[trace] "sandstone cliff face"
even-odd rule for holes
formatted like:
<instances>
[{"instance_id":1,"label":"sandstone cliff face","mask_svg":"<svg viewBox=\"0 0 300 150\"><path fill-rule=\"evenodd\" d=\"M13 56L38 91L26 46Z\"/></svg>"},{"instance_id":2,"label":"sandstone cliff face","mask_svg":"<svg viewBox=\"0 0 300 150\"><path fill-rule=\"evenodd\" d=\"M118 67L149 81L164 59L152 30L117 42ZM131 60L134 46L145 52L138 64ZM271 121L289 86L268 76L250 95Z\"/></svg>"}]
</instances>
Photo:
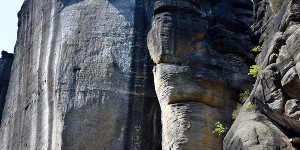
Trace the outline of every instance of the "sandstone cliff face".
<instances>
[{"instance_id":1,"label":"sandstone cliff face","mask_svg":"<svg viewBox=\"0 0 300 150\"><path fill-rule=\"evenodd\" d=\"M299 145L300 122L299 120L300 116L299 105L300 82L299 73L300 62L299 20L299 13L300 1L294 0L283 1L255 0L254 11L255 22L252 27L253 31L253 39L260 45L262 45L262 52L256 58L257 65L260 66L263 76L257 79L253 90L248 101L244 106L239 116L231 128L224 141L224 149L296 149ZM252 107L255 103L258 109L251 112L245 111L248 107Z\"/></svg>"},{"instance_id":2,"label":"sandstone cliff face","mask_svg":"<svg viewBox=\"0 0 300 150\"><path fill-rule=\"evenodd\" d=\"M14 60L0 132L0 149L89 149L132 149L136 150L169 149L292 149L297 147L289 142L289 138L294 138L299 132L299 66L298 1L294 0L286 1L258 0L254 3L250 0L212 0L208 1L190 0L51 0L47 1L25 0L19 15L19 27ZM212 133L216 122L221 122L228 127L232 124L231 114L238 102L240 92L252 88L254 80L247 75L249 66L254 63L255 56L249 51L256 45L262 45L263 50L256 58L256 62L263 70L263 76L257 80L251 95L223 141L223 136ZM258 106L256 110L247 111L254 103Z\"/></svg>"},{"instance_id":3,"label":"sandstone cliff face","mask_svg":"<svg viewBox=\"0 0 300 150\"><path fill-rule=\"evenodd\" d=\"M155 87L162 112L162 149L222 149L222 141L223 137L212 133L216 122L221 121L227 126L231 126L231 114L237 102L239 91L251 88L251 78L247 76L248 68L247 64L255 57L249 52L252 46L250 37L248 32L252 23L252 1L197 1L179 0L157 0L154 5L155 13L151 29L148 34L148 47L152 59L156 64L153 70Z\"/></svg>"},{"instance_id":4,"label":"sandstone cliff face","mask_svg":"<svg viewBox=\"0 0 300 150\"><path fill-rule=\"evenodd\" d=\"M114 1L110 0L86 1L60 0L42 1L26 0L19 14L19 31L11 82L7 100L1 132L1 149L89 149L162 149L199 149L222 149L222 137L212 134L215 122L222 121L229 127L231 123L231 114L238 96L237 91L251 88L251 80L247 75L247 64L255 57L248 51L252 46L247 29L252 25L252 9L250 1L220 1L202 2L165 0L145 1ZM148 52L147 43L152 58L155 64L154 73L154 80L151 72L153 65ZM148 41L145 40L148 32ZM229 15L224 15L225 10ZM156 94L154 90L155 83Z\"/></svg>"},{"instance_id":5,"label":"sandstone cliff face","mask_svg":"<svg viewBox=\"0 0 300 150\"><path fill-rule=\"evenodd\" d=\"M31 0L26 0L19 14L19 27L15 53L15 60L13 64L10 86L4 111L3 122L0 131L0 149L12 150L21 149L68 149L72 150L81 149L160 149L161 134L160 119L160 109L154 89L152 71L152 63L146 45L147 26L150 22L145 17L143 1L139 0L108 0L84 0L51 0L47 1Z\"/></svg>"},{"instance_id":6,"label":"sandstone cliff face","mask_svg":"<svg viewBox=\"0 0 300 150\"><path fill-rule=\"evenodd\" d=\"M11 68L13 61L13 54L7 53L6 51L2 51L1 53L2 57L0 59L0 123L1 125L2 114L4 107L6 95L9 83L10 74Z\"/></svg>"}]
</instances>

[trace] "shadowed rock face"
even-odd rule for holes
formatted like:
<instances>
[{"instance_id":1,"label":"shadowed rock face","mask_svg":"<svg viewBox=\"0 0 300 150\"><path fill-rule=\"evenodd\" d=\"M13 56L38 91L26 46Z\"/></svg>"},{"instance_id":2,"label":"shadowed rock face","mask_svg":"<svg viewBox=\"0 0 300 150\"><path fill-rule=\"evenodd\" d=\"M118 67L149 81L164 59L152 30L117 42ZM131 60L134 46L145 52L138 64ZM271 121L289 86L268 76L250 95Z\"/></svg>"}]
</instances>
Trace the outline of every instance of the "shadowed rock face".
<instances>
[{"instance_id":1,"label":"shadowed rock face","mask_svg":"<svg viewBox=\"0 0 300 150\"><path fill-rule=\"evenodd\" d=\"M253 39L260 45L262 45L262 52L257 56L256 61L263 71L263 77L257 80L249 100L245 105L237 119L226 136L224 142L224 149L299 149L300 120L299 102L300 84L299 71L300 51L299 12L300 2L296 0L279 1L255 0L254 11L255 22L252 27ZM254 103L259 108L251 113L244 110ZM289 139L292 139L292 144Z\"/></svg>"},{"instance_id":2,"label":"shadowed rock face","mask_svg":"<svg viewBox=\"0 0 300 150\"><path fill-rule=\"evenodd\" d=\"M0 59L0 123L1 125L2 114L4 107L6 95L9 83L10 74L11 68L13 61L13 54L7 53L6 51L2 51L1 53L2 57Z\"/></svg>"},{"instance_id":3,"label":"shadowed rock face","mask_svg":"<svg viewBox=\"0 0 300 150\"><path fill-rule=\"evenodd\" d=\"M251 41L248 35L248 31L252 22L251 14L252 12L251 1L199 1L177 0L156 0L154 6L154 17L151 28L148 34L148 46L151 57L156 65L153 70L155 87L156 93L158 97L162 112L162 149L222 149L222 137L212 133L215 123L219 121L224 123L226 127L231 125L231 114L238 99L238 95L240 91L251 88L251 79L247 77L248 67L246 64L254 58L249 52L252 46Z\"/></svg>"}]
</instances>

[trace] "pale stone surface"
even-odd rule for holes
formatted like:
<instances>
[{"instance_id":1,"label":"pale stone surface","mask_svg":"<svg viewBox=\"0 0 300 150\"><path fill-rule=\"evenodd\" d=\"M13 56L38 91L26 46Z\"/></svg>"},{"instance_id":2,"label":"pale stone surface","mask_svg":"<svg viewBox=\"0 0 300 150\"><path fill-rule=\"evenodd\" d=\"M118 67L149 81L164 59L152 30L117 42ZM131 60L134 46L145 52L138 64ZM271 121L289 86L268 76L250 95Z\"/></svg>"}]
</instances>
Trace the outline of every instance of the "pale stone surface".
<instances>
[{"instance_id":1,"label":"pale stone surface","mask_svg":"<svg viewBox=\"0 0 300 150\"><path fill-rule=\"evenodd\" d=\"M288 100L285 105L285 115L292 118L296 119L300 119L300 112L299 101L296 99L290 99L292 100Z\"/></svg>"},{"instance_id":2,"label":"pale stone surface","mask_svg":"<svg viewBox=\"0 0 300 150\"><path fill-rule=\"evenodd\" d=\"M10 150L21 149L104 149L163 150L190 149L294 149L298 147L289 143L289 138L297 139L296 134L300 133L297 101L291 98L298 98L298 90L300 52L299 5L295 0L282 1L282 7L275 6L268 0L255 1L253 10L251 0L203 0L50 0L46 1L26 0L19 14L19 28L14 60L0 134L0 149ZM247 76L249 65L253 64L254 56L249 50L256 45L262 45L263 50L256 58L257 63L264 71L262 79L257 80L250 97L222 143L224 136L212 133L216 122L222 122L228 129L232 122L231 115L238 101L240 93L247 89L251 89L254 80ZM255 20L251 33L249 29ZM255 108L248 112L249 107ZM252 107L254 102L258 107Z\"/></svg>"},{"instance_id":3,"label":"pale stone surface","mask_svg":"<svg viewBox=\"0 0 300 150\"><path fill-rule=\"evenodd\" d=\"M289 142L289 138L282 132L280 128L276 127L267 117L257 110L247 111L247 107L251 106L250 102L246 102L241 110L239 115L228 132L224 139L224 143L223 150L242 150L246 149L261 150L265 149L268 150L280 149L285 150L291 150L295 149L291 143Z\"/></svg>"},{"instance_id":4,"label":"pale stone surface","mask_svg":"<svg viewBox=\"0 0 300 150\"><path fill-rule=\"evenodd\" d=\"M34 0L26 0L19 14L19 29L9 90L3 117L3 121L0 131L0 149L12 150L21 149L51 149L55 150L62 149L68 149L72 150L83 149L161 149L160 140L161 135L160 118L160 110L153 86L152 63L146 45L147 26L151 23L145 19L143 0L53 0L46 1Z\"/></svg>"}]
</instances>

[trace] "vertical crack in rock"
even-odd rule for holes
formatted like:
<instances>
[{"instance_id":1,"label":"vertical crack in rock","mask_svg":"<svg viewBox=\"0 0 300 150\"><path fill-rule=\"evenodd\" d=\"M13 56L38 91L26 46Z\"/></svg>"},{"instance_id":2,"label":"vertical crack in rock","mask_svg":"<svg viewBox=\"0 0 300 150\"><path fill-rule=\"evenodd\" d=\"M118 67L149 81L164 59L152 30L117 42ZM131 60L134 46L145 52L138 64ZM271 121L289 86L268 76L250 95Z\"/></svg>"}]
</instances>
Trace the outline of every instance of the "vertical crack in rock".
<instances>
[{"instance_id":1,"label":"vertical crack in rock","mask_svg":"<svg viewBox=\"0 0 300 150\"><path fill-rule=\"evenodd\" d=\"M133 36L134 34L132 49L133 49L131 58L133 59L131 66L132 70L132 74L130 80L129 91L136 93L129 96L128 110L127 127L124 133L125 139L125 145L124 149L161 149L160 138L161 134L160 117L160 108L157 99L155 95L147 96L143 95L144 91L148 91L149 90L154 93L153 80L153 76L151 72L152 68L152 63L149 54L147 50L147 45L146 41L147 37L147 30L150 23L147 19L144 4L144 0L136 0L134 10L134 23ZM147 117L146 121L142 118ZM154 121L157 124L153 124ZM144 132L145 136L142 136Z\"/></svg>"},{"instance_id":2,"label":"vertical crack in rock","mask_svg":"<svg viewBox=\"0 0 300 150\"><path fill-rule=\"evenodd\" d=\"M3 112L4 107L6 99L6 96L8 88L10 76L11 69L13 62L13 54L7 53L6 51L2 51L1 54L2 57L0 59L0 126L1 124L1 123Z\"/></svg>"}]
</instances>

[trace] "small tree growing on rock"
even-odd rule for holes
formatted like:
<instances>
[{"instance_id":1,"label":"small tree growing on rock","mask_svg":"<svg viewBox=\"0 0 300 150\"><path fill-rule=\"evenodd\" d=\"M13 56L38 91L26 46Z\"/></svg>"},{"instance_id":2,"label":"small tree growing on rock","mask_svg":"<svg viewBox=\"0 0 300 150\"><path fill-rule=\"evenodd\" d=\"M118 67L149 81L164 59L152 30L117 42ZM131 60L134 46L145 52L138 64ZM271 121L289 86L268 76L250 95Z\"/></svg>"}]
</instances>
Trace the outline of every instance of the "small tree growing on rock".
<instances>
[{"instance_id":1,"label":"small tree growing on rock","mask_svg":"<svg viewBox=\"0 0 300 150\"><path fill-rule=\"evenodd\" d=\"M254 49L253 47L251 51L253 52L257 52L258 53L262 51L262 47L260 46L255 46Z\"/></svg>"},{"instance_id":2,"label":"small tree growing on rock","mask_svg":"<svg viewBox=\"0 0 300 150\"><path fill-rule=\"evenodd\" d=\"M215 124L215 128L213 132L213 133L217 133L218 135L222 135L223 134L227 131L227 127L224 127L224 125L222 123L218 122Z\"/></svg>"},{"instance_id":3,"label":"small tree growing on rock","mask_svg":"<svg viewBox=\"0 0 300 150\"><path fill-rule=\"evenodd\" d=\"M261 79L262 78L264 73L263 72L260 67L256 65L254 65L250 66L250 67L248 75L253 77L254 78L259 77Z\"/></svg>"}]
</instances>

